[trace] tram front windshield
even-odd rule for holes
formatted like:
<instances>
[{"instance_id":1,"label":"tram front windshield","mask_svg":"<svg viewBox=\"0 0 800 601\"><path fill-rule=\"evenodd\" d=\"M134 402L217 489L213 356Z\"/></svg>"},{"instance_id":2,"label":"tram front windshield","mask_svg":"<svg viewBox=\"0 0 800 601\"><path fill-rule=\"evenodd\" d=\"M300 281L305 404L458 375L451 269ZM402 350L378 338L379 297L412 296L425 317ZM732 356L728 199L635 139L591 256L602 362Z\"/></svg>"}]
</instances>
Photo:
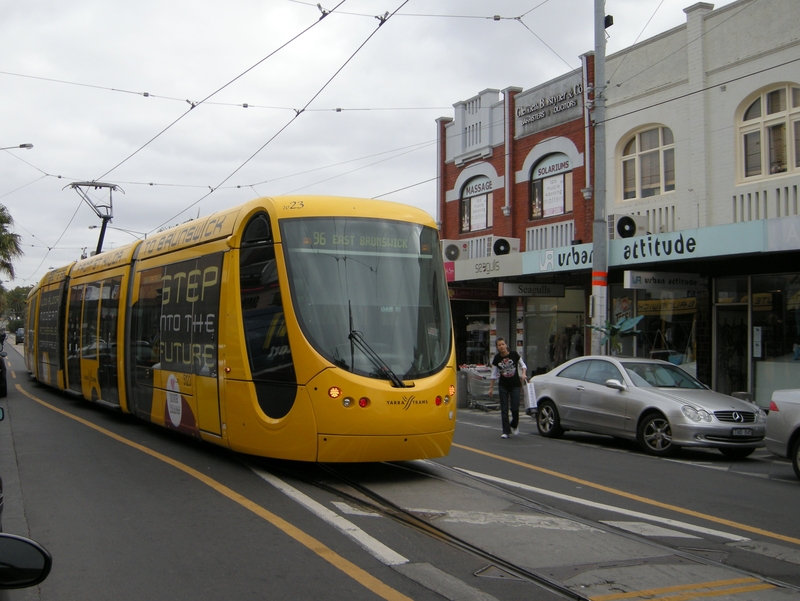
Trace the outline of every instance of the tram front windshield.
<instances>
[{"instance_id":1,"label":"tram front windshield","mask_svg":"<svg viewBox=\"0 0 800 601\"><path fill-rule=\"evenodd\" d=\"M285 220L280 224L293 305L301 328L311 345L336 366L365 376L404 381L433 374L447 363L451 350L451 322L448 296L436 230L413 223L362 218L331 217Z\"/></svg>"}]
</instances>

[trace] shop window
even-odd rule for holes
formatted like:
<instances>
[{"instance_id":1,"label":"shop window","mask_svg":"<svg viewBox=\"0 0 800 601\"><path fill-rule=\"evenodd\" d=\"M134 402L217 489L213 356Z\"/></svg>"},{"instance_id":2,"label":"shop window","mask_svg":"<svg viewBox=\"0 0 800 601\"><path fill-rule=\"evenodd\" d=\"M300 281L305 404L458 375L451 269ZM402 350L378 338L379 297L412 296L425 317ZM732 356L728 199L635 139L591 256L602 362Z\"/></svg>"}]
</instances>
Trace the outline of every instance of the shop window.
<instances>
[{"instance_id":1,"label":"shop window","mask_svg":"<svg viewBox=\"0 0 800 601\"><path fill-rule=\"evenodd\" d=\"M468 181L461 191L460 210L460 232L465 233L484 230L492 227L492 207L493 199L491 179L485 176L479 176Z\"/></svg>"},{"instance_id":2,"label":"shop window","mask_svg":"<svg viewBox=\"0 0 800 601\"><path fill-rule=\"evenodd\" d=\"M585 324L585 293L583 289L566 289L563 297L533 297L526 299L525 314L525 345L523 358L528 366L528 375L545 373L568 360L584 354L586 329Z\"/></svg>"},{"instance_id":3,"label":"shop window","mask_svg":"<svg viewBox=\"0 0 800 601\"><path fill-rule=\"evenodd\" d=\"M714 390L726 394L748 391L748 316L749 282L747 277L737 277L719 278L715 281L714 290L715 311L714 370Z\"/></svg>"},{"instance_id":4,"label":"shop window","mask_svg":"<svg viewBox=\"0 0 800 601\"><path fill-rule=\"evenodd\" d=\"M671 130L666 127L655 127L636 133L623 144L620 164L622 188L622 199L633 200L658 196L675 190L675 171L674 138Z\"/></svg>"},{"instance_id":5,"label":"shop window","mask_svg":"<svg viewBox=\"0 0 800 601\"><path fill-rule=\"evenodd\" d=\"M630 290L616 284L610 287L611 297L611 322L616 323L626 318L642 316L642 320L636 326L642 332L638 336L621 338L622 348L621 355L642 357L665 360L680 366L692 375L696 375L698 304L698 299L695 291L667 290Z\"/></svg>"},{"instance_id":6,"label":"shop window","mask_svg":"<svg viewBox=\"0 0 800 601\"><path fill-rule=\"evenodd\" d=\"M531 173L529 211L529 219L533 220L561 215L572 211L572 163L566 155L559 153L555 153L547 156L534 166Z\"/></svg>"},{"instance_id":7,"label":"shop window","mask_svg":"<svg viewBox=\"0 0 800 601\"><path fill-rule=\"evenodd\" d=\"M800 170L800 87L785 85L779 87L765 90L742 109L738 127L739 142L737 148L740 155L739 161L743 180L768 177Z\"/></svg>"},{"instance_id":8,"label":"shop window","mask_svg":"<svg viewBox=\"0 0 800 601\"><path fill-rule=\"evenodd\" d=\"M753 362L754 394L756 403L763 407L768 407L773 391L779 389L791 389L800 388L800 273L791 274L756 276L752 276L750 305L751 315L751 341L749 345Z\"/></svg>"}]
</instances>

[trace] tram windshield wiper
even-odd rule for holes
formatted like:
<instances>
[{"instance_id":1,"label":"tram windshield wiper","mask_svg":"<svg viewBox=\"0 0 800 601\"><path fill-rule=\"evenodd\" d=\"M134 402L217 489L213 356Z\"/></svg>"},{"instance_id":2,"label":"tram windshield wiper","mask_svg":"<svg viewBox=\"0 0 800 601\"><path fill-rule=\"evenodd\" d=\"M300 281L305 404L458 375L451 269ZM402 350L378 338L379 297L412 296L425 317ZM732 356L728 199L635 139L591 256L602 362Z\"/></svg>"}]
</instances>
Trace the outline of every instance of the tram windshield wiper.
<instances>
[{"instance_id":1,"label":"tram windshield wiper","mask_svg":"<svg viewBox=\"0 0 800 601\"><path fill-rule=\"evenodd\" d=\"M355 330L351 330L348 337L353 345L359 349L370 361L377 370L379 374L385 375L392 383L394 387L403 388L407 387L406 385L368 344L363 338L362 334Z\"/></svg>"},{"instance_id":2,"label":"tram windshield wiper","mask_svg":"<svg viewBox=\"0 0 800 601\"><path fill-rule=\"evenodd\" d=\"M358 348L370 361L377 370L379 374L384 375L391 381L393 386L399 388L406 388L407 386L393 371L389 366L369 345L364 339L362 333L353 328L353 322L352 309L349 302L348 305L349 311L350 331L348 337L351 342L351 354L354 355L355 348ZM352 355L351 359L352 364L355 365L355 358Z\"/></svg>"}]
</instances>

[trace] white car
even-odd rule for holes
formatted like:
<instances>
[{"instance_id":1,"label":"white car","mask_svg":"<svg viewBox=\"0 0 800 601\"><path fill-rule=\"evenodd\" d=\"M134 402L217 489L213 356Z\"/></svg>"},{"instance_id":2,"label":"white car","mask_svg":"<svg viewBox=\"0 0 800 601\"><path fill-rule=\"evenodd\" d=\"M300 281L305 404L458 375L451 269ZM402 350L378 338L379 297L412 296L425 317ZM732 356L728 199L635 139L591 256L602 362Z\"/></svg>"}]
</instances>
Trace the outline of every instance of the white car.
<instances>
[{"instance_id":1,"label":"white car","mask_svg":"<svg viewBox=\"0 0 800 601\"><path fill-rule=\"evenodd\" d=\"M800 479L800 389L788 389L786 390L777 390L773 392L766 423L766 445L768 450L778 456L790 459L796 476Z\"/></svg>"}]
</instances>

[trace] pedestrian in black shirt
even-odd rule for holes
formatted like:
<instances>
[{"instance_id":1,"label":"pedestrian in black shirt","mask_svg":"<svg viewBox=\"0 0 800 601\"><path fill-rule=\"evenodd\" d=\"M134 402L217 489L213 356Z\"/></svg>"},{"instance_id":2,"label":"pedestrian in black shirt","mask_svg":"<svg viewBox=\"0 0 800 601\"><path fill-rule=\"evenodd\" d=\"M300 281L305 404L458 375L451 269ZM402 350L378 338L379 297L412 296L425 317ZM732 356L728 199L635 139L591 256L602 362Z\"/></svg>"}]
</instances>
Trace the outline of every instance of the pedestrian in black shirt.
<instances>
[{"instance_id":1,"label":"pedestrian in black shirt","mask_svg":"<svg viewBox=\"0 0 800 601\"><path fill-rule=\"evenodd\" d=\"M502 428L503 432L501 438L507 439L510 434L519 435L519 409L522 386L526 379L526 365L518 353L514 351L509 351L505 338L499 337L496 341L497 353L492 360L492 368L491 381L489 387L489 396L493 397L493 389L495 380L499 380L499 393ZM509 408L511 412L511 420L509 421Z\"/></svg>"}]
</instances>

